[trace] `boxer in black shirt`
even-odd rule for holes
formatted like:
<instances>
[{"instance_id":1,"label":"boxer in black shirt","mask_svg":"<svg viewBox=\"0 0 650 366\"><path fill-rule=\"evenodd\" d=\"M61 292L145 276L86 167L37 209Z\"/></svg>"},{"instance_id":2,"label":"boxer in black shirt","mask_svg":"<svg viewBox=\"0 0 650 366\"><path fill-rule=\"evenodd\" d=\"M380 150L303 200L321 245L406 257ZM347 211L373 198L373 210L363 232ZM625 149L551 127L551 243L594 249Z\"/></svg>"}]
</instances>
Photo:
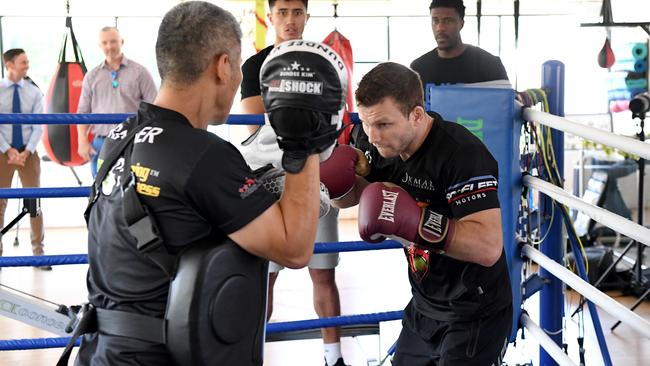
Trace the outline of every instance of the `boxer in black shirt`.
<instances>
[{"instance_id":1,"label":"boxer in black shirt","mask_svg":"<svg viewBox=\"0 0 650 366\"><path fill-rule=\"evenodd\" d=\"M329 189L333 204L343 207L359 204L359 232L364 241L378 242L391 237L404 243L413 298L406 308L402 329L392 365L416 366L433 365L499 365L505 350L511 327L512 305L510 284L502 241L501 217L497 193L498 164L483 143L461 125L445 121L435 113L427 114L424 109L421 81L413 70L395 63L385 63L377 66L363 77L356 92L360 118L371 145L364 154L349 154L351 146L338 146L330 159L321 164L321 179ZM368 157L370 169L364 176L358 175L361 157ZM356 170L356 174L345 174L341 169Z\"/></svg>"}]
</instances>

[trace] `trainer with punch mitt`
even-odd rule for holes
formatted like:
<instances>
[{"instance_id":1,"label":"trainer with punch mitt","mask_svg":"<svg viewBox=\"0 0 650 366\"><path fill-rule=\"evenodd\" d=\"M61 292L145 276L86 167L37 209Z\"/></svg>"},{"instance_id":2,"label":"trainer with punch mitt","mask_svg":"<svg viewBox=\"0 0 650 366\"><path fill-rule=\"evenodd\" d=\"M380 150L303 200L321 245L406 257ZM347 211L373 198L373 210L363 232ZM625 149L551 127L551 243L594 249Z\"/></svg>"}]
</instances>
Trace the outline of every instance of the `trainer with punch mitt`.
<instances>
[{"instance_id":1,"label":"trainer with punch mitt","mask_svg":"<svg viewBox=\"0 0 650 366\"><path fill-rule=\"evenodd\" d=\"M467 365L500 365L510 335L512 316L511 289L503 247L501 217L497 193L498 179L497 163L483 143L463 126L445 121L436 113L427 113L424 108L423 89L417 73L407 67L394 63L383 63L368 72L362 79L356 92L359 115L370 146L356 146L367 149L361 154L352 147L339 146L328 160L321 165L321 179L329 189L333 205L340 207L359 205L358 223L360 236L367 242L375 243L390 238L403 243L413 296L406 308L393 362L394 366Z\"/></svg>"},{"instance_id":2,"label":"trainer with punch mitt","mask_svg":"<svg viewBox=\"0 0 650 366\"><path fill-rule=\"evenodd\" d=\"M312 254L319 212L319 153L326 153L334 144L338 126L327 112L338 110L339 98L331 98L329 83L341 83L328 58L312 53L305 56L300 49L274 55L264 80L281 79L282 69L297 59L310 69L322 93L312 94L308 102L322 106L323 111L305 110L299 98L282 97L285 89L265 95L272 111L270 119L283 149L284 186L279 198L265 188L264 179L277 179L277 174L268 170L253 172L233 145L207 130L207 126L225 123L241 79L241 32L239 24L229 12L207 2L188 1L174 7L164 16L158 33L155 53L163 84L153 104L142 103L137 114L112 130L101 153L102 164L93 187L87 212L89 267L87 279L89 302L82 309L82 317L58 365L64 365L77 335L84 334L75 365L230 365L245 366L262 365L265 321L267 272L269 259L291 268L300 268L306 265Z\"/></svg>"}]
</instances>

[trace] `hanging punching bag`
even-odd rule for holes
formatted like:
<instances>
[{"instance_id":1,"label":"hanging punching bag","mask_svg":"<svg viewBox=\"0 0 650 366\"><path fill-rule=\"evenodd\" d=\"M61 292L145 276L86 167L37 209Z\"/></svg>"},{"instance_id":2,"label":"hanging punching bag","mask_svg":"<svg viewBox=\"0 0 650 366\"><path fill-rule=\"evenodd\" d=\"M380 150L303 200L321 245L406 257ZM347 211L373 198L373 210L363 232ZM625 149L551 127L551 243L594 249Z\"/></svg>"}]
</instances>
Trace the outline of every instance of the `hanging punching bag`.
<instances>
[{"instance_id":1,"label":"hanging punching bag","mask_svg":"<svg viewBox=\"0 0 650 366\"><path fill-rule=\"evenodd\" d=\"M46 98L46 113L76 113L79 100L81 95L83 78L86 72L86 67L72 27L71 19L68 15L66 19L66 28L57 68L48 90ZM44 125L43 143L49 157L53 161L64 166L76 166L88 162L77 154L78 140L76 125ZM74 61L66 61L66 49L69 35L70 37L74 53Z\"/></svg>"},{"instance_id":2,"label":"hanging punching bag","mask_svg":"<svg viewBox=\"0 0 650 366\"><path fill-rule=\"evenodd\" d=\"M354 65L352 49L350 41L335 29L324 39L323 43L329 46L340 55L347 69L348 75L348 87L346 101L346 113L343 120L344 123L351 123L347 113L353 110L355 105L353 93L353 65ZM353 126L350 124L339 136L339 143L344 144L348 144L350 140L350 134Z\"/></svg>"}]
</instances>

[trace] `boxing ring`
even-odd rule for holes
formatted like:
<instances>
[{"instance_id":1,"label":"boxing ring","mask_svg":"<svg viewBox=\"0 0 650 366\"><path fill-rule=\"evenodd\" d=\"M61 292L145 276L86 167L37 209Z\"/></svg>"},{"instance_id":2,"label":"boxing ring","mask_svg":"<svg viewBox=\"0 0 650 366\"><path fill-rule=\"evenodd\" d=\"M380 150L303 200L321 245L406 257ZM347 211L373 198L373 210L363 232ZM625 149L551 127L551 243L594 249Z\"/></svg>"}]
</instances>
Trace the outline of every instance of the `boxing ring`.
<instances>
[{"instance_id":1,"label":"boxing ring","mask_svg":"<svg viewBox=\"0 0 650 366\"><path fill-rule=\"evenodd\" d=\"M563 99L564 67L558 61L548 61L542 68L542 89L529 93L533 102L523 106L515 100L515 92L509 89L475 88L454 86L427 87L427 107L439 112L445 119L463 124L486 144L499 163L499 197L501 205L505 249L511 278L514 309L511 341L515 340L519 330L524 329L540 343L540 365L576 365L562 349L563 282L586 297L604 365L612 365L596 306L613 315L645 337L650 338L650 323L588 283L581 244L573 230L567 207L583 212L591 218L638 242L650 246L650 230L629 220L586 202L562 190L563 152L563 133L569 133L650 159L650 146L634 139L618 136L563 119ZM290 335L294 332L336 326L342 327L342 335L379 334L378 322L402 319L402 310L387 310L383 312L267 324L267 341L307 338ZM59 313L57 326L49 328L58 338L0 340L0 350L21 350L64 347L68 340L66 336L76 320L74 314L65 314L59 309L44 309L35 304L33 313L23 312L22 318L33 317L32 324L46 330L47 315L40 316L37 310ZM129 115L88 115L66 114L52 115L0 114L0 123L77 124L100 123L119 123ZM0 198L25 199L60 197L88 197L89 187L0 189ZM0 257L0 267L81 264L88 263L86 254L30 257ZM395 249L402 248L399 243L392 241L375 244L356 242L316 243L314 253ZM532 160L520 151L522 127L541 141L535 160L539 165L525 165ZM565 268L563 223L568 234L568 240L576 257L577 275ZM540 321L537 325L523 308L524 301L540 292ZM537 223L526 211L532 192L540 193L539 210L545 213ZM227 124L263 124L262 115L231 115ZM540 270L522 279L523 267L527 261L536 262ZM539 241L532 237L531 228L536 228ZM548 113L534 109L539 103ZM8 316L7 311L0 305L0 314ZM7 294L0 292L0 303ZM21 299L10 298L4 301L17 301ZM352 114L352 119L358 121L358 117Z\"/></svg>"}]
</instances>

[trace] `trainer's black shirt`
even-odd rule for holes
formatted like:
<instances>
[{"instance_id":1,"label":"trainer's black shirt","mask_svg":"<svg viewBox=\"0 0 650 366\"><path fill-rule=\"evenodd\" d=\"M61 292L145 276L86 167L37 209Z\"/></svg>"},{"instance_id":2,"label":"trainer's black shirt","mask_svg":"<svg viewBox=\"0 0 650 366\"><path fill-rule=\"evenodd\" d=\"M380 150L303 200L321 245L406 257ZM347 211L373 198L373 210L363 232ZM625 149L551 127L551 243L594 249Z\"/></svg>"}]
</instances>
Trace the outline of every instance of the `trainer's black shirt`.
<instances>
[{"instance_id":1,"label":"trainer's black shirt","mask_svg":"<svg viewBox=\"0 0 650 366\"><path fill-rule=\"evenodd\" d=\"M274 203L274 197L255 181L247 164L234 146L212 133L193 127L184 116L176 112L146 103L141 103L137 116L138 123L153 120L152 124L142 129L135 137L130 164L122 157L115 163L103 183L100 196L92 209L89 221L89 236L88 241L89 269L87 282L90 302L98 307L139 313L159 317L163 317L166 306L170 280L157 265L137 251L134 241L124 226L121 199L125 172L132 171L136 178L140 200L152 213L160 229L168 251L174 253L195 242L208 239L218 243L253 220ZM131 118L111 131L102 150L100 157L127 134L135 123Z\"/></svg>"},{"instance_id":2,"label":"trainer's black shirt","mask_svg":"<svg viewBox=\"0 0 650 366\"><path fill-rule=\"evenodd\" d=\"M464 127L455 123L444 121L439 115L432 113L434 120L431 130L420 148L408 160L402 161L399 157L384 159L373 145L366 153L370 158L372 171L366 178L371 182L392 182L402 187L417 201L438 213L456 219L484 210L499 207L497 192L498 169L497 162L482 142ZM409 265L409 278L415 305L418 311L432 318L440 320L467 320L489 315L511 304L511 289L504 251L495 265L488 268L478 264L461 261L414 246L404 249Z\"/></svg>"},{"instance_id":3,"label":"trainer's black shirt","mask_svg":"<svg viewBox=\"0 0 650 366\"><path fill-rule=\"evenodd\" d=\"M243 77L241 85L241 99L243 99L254 96L261 96L260 76L259 76L262 65L264 61L274 47L274 44L265 48L245 61L242 67L242 73Z\"/></svg>"},{"instance_id":4,"label":"trainer's black shirt","mask_svg":"<svg viewBox=\"0 0 650 366\"><path fill-rule=\"evenodd\" d=\"M508 77L504 67L499 57L495 56L480 48L470 45L466 45L466 48L462 54L453 58L441 58L438 54L437 48L421 56L413 61L410 66L414 70L419 74L424 87L428 84L434 84L438 85L443 84L473 83L497 80L507 80Z\"/></svg>"}]
</instances>

